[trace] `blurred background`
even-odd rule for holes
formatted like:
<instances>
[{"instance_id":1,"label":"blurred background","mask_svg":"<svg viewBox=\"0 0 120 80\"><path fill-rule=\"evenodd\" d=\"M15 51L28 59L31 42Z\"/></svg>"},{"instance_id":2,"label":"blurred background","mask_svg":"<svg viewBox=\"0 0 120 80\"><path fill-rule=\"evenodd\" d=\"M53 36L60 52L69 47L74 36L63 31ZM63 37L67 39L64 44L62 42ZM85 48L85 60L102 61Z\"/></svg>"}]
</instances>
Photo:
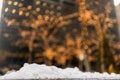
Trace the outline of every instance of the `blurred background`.
<instances>
[{"instance_id":1,"label":"blurred background","mask_svg":"<svg viewBox=\"0 0 120 80\"><path fill-rule=\"evenodd\" d=\"M0 74L3 74L10 70L17 70L21 67L22 67L24 63L34 63L50 65L54 65L61 68L72 67L77 67L82 71L99 72L120 73L120 9L120 0L65 0L0 0L0 14L1 12L0 21Z\"/></svg>"}]
</instances>

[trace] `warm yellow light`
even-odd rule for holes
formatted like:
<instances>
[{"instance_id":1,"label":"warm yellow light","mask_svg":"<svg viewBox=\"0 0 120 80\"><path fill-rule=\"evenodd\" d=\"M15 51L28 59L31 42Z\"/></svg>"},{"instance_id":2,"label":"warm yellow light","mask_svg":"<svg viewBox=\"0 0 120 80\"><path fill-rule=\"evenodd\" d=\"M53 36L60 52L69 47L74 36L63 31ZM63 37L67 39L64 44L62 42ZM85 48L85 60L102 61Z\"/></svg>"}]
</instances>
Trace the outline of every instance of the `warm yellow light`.
<instances>
[{"instance_id":1,"label":"warm yellow light","mask_svg":"<svg viewBox=\"0 0 120 80\"><path fill-rule=\"evenodd\" d=\"M43 3L44 8L46 5L47 7L47 3Z\"/></svg>"},{"instance_id":2,"label":"warm yellow light","mask_svg":"<svg viewBox=\"0 0 120 80\"><path fill-rule=\"evenodd\" d=\"M8 5L12 5L12 1L8 1Z\"/></svg>"},{"instance_id":3,"label":"warm yellow light","mask_svg":"<svg viewBox=\"0 0 120 80\"><path fill-rule=\"evenodd\" d=\"M27 12L26 11L25 16L29 16L30 14L31 13Z\"/></svg>"},{"instance_id":4,"label":"warm yellow light","mask_svg":"<svg viewBox=\"0 0 120 80\"><path fill-rule=\"evenodd\" d=\"M42 16L40 15L38 15L38 19L42 19Z\"/></svg>"},{"instance_id":5,"label":"warm yellow light","mask_svg":"<svg viewBox=\"0 0 120 80\"><path fill-rule=\"evenodd\" d=\"M39 12L40 10L40 8L36 8L36 11Z\"/></svg>"},{"instance_id":6,"label":"warm yellow light","mask_svg":"<svg viewBox=\"0 0 120 80\"><path fill-rule=\"evenodd\" d=\"M12 12L12 14L15 14L16 13L16 9L13 9Z\"/></svg>"},{"instance_id":7,"label":"warm yellow light","mask_svg":"<svg viewBox=\"0 0 120 80\"><path fill-rule=\"evenodd\" d=\"M23 11L19 11L19 16L22 16L23 15Z\"/></svg>"},{"instance_id":8,"label":"warm yellow light","mask_svg":"<svg viewBox=\"0 0 120 80\"><path fill-rule=\"evenodd\" d=\"M19 2L18 7L22 7L23 5L24 4L20 3Z\"/></svg>"},{"instance_id":9,"label":"warm yellow light","mask_svg":"<svg viewBox=\"0 0 120 80\"><path fill-rule=\"evenodd\" d=\"M62 15L60 18L59 16L59 20L62 21L63 19Z\"/></svg>"},{"instance_id":10,"label":"warm yellow light","mask_svg":"<svg viewBox=\"0 0 120 80\"><path fill-rule=\"evenodd\" d=\"M36 1L36 5L40 5L41 2L40 1Z\"/></svg>"},{"instance_id":11,"label":"warm yellow light","mask_svg":"<svg viewBox=\"0 0 120 80\"><path fill-rule=\"evenodd\" d=\"M13 6L17 6L18 4L18 2L16 0L13 4L15 5Z\"/></svg>"},{"instance_id":12,"label":"warm yellow light","mask_svg":"<svg viewBox=\"0 0 120 80\"><path fill-rule=\"evenodd\" d=\"M45 19L46 21L49 20L49 16L45 16Z\"/></svg>"},{"instance_id":13,"label":"warm yellow light","mask_svg":"<svg viewBox=\"0 0 120 80\"><path fill-rule=\"evenodd\" d=\"M9 10L9 8L5 8L5 12L8 12Z\"/></svg>"},{"instance_id":14,"label":"warm yellow light","mask_svg":"<svg viewBox=\"0 0 120 80\"><path fill-rule=\"evenodd\" d=\"M32 8L32 6L30 5L26 8L29 10L33 9Z\"/></svg>"}]
</instances>

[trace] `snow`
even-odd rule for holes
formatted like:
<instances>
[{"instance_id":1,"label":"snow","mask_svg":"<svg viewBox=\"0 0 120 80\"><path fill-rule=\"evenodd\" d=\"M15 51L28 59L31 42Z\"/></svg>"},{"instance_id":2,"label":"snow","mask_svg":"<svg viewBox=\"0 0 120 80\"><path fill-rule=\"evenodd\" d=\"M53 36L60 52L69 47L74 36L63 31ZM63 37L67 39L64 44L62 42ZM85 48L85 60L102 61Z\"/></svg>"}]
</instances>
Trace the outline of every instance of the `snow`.
<instances>
[{"instance_id":1,"label":"snow","mask_svg":"<svg viewBox=\"0 0 120 80\"><path fill-rule=\"evenodd\" d=\"M99 80L104 79L120 79L120 74L116 74L114 73L110 74L106 73L102 73L94 72L95 73L87 72L83 72L79 71L79 69L77 67L73 68L66 68L64 69L58 68L54 66L47 66L43 64L44 65L40 65L33 63L35 64L29 64L25 63L24 65L20 70L16 71L9 72L6 74L0 77L0 79L69 79L73 78L82 79L89 79L87 80L92 79L98 79L96 80L101 79Z\"/></svg>"}]
</instances>

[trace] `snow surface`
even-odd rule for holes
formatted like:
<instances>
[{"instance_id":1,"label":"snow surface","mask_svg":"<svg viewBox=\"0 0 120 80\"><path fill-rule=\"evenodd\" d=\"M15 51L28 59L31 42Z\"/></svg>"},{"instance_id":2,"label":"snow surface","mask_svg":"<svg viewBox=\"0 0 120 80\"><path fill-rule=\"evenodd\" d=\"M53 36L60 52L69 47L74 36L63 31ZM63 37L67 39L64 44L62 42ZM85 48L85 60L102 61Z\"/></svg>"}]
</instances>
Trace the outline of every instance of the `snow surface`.
<instances>
[{"instance_id":1,"label":"snow surface","mask_svg":"<svg viewBox=\"0 0 120 80\"><path fill-rule=\"evenodd\" d=\"M120 79L120 74L116 74L114 73L110 74L106 73L101 73L103 74L96 72L92 73L88 72L83 72L79 71L79 69L75 67L76 68L68 68L64 69L58 68L54 66L39 65L34 63L35 64L29 64L25 63L23 67L19 70L17 71L9 72L3 76L0 77L0 79L67 79L65 78L69 79L73 78L84 79Z\"/></svg>"}]
</instances>

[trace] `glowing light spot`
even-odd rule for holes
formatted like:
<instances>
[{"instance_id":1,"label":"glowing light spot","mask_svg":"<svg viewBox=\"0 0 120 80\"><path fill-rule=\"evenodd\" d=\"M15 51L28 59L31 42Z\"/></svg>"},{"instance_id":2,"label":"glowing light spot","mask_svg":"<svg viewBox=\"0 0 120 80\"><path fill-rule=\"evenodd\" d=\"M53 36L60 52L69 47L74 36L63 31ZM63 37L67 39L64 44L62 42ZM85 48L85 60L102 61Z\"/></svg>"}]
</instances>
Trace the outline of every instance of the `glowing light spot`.
<instances>
[{"instance_id":1,"label":"glowing light spot","mask_svg":"<svg viewBox=\"0 0 120 80\"><path fill-rule=\"evenodd\" d=\"M16 13L16 9L13 9L12 12L12 14L15 14Z\"/></svg>"},{"instance_id":2,"label":"glowing light spot","mask_svg":"<svg viewBox=\"0 0 120 80\"><path fill-rule=\"evenodd\" d=\"M12 5L12 1L8 1L8 5Z\"/></svg>"},{"instance_id":3,"label":"glowing light spot","mask_svg":"<svg viewBox=\"0 0 120 80\"><path fill-rule=\"evenodd\" d=\"M33 9L32 8L32 6L30 5L26 8L29 10Z\"/></svg>"},{"instance_id":4,"label":"glowing light spot","mask_svg":"<svg viewBox=\"0 0 120 80\"><path fill-rule=\"evenodd\" d=\"M29 16L31 14L28 12L26 12L25 16Z\"/></svg>"},{"instance_id":5,"label":"glowing light spot","mask_svg":"<svg viewBox=\"0 0 120 80\"><path fill-rule=\"evenodd\" d=\"M36 8L36 11L39 12L40 10L40 8Z\"/></svg>"},{"instance_id":6,"label":"glowing light spot","mask_svg":"<svg viewBox=\"0 0 120 80\"><path fill-rule=\"evenodd\" d=\"M46 5L47 7L47 3L43 3L44 8Z\"/></svg>"},{"instance_id":7,"label":"glowing light spot","mask_svg":"<svg viewBox=\"0 0 120 80\"><path fill-rule=\"evenodd\" d=\"M19 16L22 16L23 15L23 11L19 11Z\"/></svg>"},{"instance_id":8,"label":"glowing light spot","mask_svg":"<svg viewBox=\"0 0 120 80\"><path fill-rule=\"evenodd\" d=\"M42 19L42 15L38 15L38 19Z\"/></svg>"},{"instance_id":9,"label":"glowing light spot","mask_svg":"<svg viewBox=\"0 0 120 80\"><path fill-rule=\"evenodd\" d=\"M46 21L49 20L49 16L45 16L45 19Z\"/></svg>"},{"instance_id":10,"label":"glowing light spot","mask_svg":"<svg viewBox=\"0 0 120 80\"><path fill-rule=\"evenodd\" d=\"M36 5L40 5L41 2L40 1L36 1Z\"/></svg>"},{"instance_id":11,"label":"glowing light spot","mask_svg":"<svg viewBox=\"0 0 120 80\"><path fill-rule=\"evenodd\" d=\"M23 5L24 4L20 3L19 2L18 7L22 7Z\"/></svg>"},{"instance_id":12,"label":"glowing light spot","mask_svg":"<svg viewBox=\"0 0 120 80\"><path fill-rule=\"evenodd\" d=\"M8 12L9 10L9 8L5 8L5 12Z\"/></svg>"},{"instance_id":13,"label":"glowing light spot","mask_svg":"<svg viewBox=\"0 0 120 80\"><path fill-rule=\"evenodd\" d=\"M13 4L15 5L13 6L17 6L18 4L18 2L16 0Z\"/></svg>"}]
</instances>

